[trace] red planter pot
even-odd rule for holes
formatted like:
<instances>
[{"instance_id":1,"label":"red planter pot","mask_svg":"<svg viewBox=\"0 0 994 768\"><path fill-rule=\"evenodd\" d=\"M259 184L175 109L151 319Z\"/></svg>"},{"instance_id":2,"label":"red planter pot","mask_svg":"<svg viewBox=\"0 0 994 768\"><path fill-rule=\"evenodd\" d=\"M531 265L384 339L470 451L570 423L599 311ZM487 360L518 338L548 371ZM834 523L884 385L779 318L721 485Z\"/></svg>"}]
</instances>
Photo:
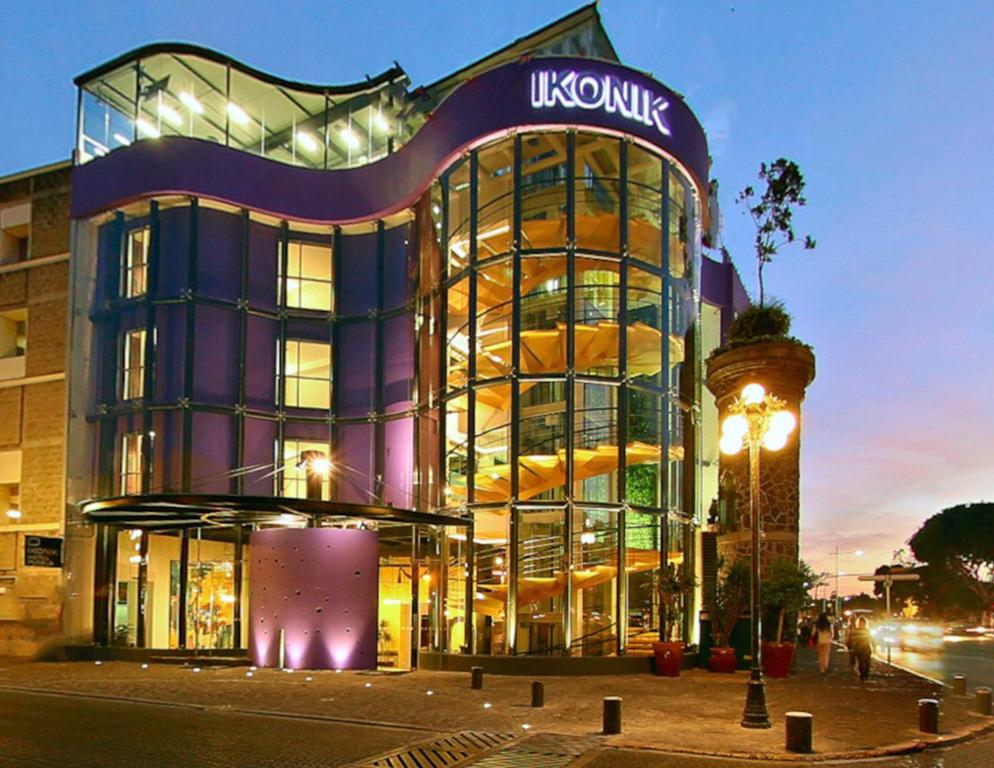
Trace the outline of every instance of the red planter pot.
<instances>
[{"instance_id":1,"label":"red planter pot","mask_svg":"<svg viewBox=\"0 0 994 768\"><path fill-rule=\"evenodd\" d=\"M655 674L663 676L679 676L682 665L684 644L680 642L657 642L652 644L655 661Z\"/></svg>"},{"instance_id":2,"label":"red planter pot","mask_svg":"<svg viewBox=\"0 0 994 768\"><path fill-rule=\"evenodd\" d=\"M762 646L762 658L764 674L769 677L778 678L785 678L789 676L795 650L795 644L791 643L764 642Z\"/></svg>"},{"instance_id":3,"label":"red planter pot","mask_svg":"<svg viewBox=\"0 0 994 768\"><path fill-rule=\"evenodd\" d=\"M719 647L715 646L710 649L710 656L708 660L708 667L710 671L718 673L734 673L737 667L737 662L735 649L731 647Z\"/></svg>"}]
</instances>

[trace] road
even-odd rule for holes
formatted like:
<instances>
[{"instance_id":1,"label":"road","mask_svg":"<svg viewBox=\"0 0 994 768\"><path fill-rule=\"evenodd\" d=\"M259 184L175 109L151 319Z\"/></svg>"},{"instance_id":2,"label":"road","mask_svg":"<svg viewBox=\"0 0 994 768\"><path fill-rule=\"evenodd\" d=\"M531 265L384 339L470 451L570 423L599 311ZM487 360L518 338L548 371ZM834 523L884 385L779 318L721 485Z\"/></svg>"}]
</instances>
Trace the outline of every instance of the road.
<instances>
[{"instance_id":1,"label":"road","mask_svg":"<svg viewBox=\"0 0 994 768\"><path fill-rule=\"evenodd\" d=\"M302 768L339 766L428 737L429 733L308 720L229 713L223 710L143 704L58 695L43 695L0 691L0 767L134 768L169 768L176 766L203 768Z\"/></svg>"},{"instance_id":2,"label":"road","mask_svg":"<svg viewBox=\"0 0 994 768\"><path fill-rule=\"evenodd\" d=\"M982 685L994 688L994 638L985 638L979 639L946 637L941 651L931 652L907 651L892 650L892 661L914 671L950 684L954 674L966 674L969 688ZM878 648L878 653L885 659L885 651Z\"/></svg>"},{"instance_id":3,"label":"road","mask_svg":"<svg viewBox=\"0 0 994 768\"><path fill-rule=\"evenodd\" d=\"M140 703L60 694L51 695L0 690L0 768L169 768L176 766L195 768L300 768L344 766L436 737L426 732L353 723L330 722L230 711L224 709ZM566 768L570 765L586 768L799 768L800 763L734 760L607 748L598 737L535 735L503 744L478 742L479 750L460 759L436 761L402 759L398 764L490 768ZM989 768L994 762L994 736L989 735L961 745L909 756L845 763L868 768Z\"/></svg>"}]
</instances>

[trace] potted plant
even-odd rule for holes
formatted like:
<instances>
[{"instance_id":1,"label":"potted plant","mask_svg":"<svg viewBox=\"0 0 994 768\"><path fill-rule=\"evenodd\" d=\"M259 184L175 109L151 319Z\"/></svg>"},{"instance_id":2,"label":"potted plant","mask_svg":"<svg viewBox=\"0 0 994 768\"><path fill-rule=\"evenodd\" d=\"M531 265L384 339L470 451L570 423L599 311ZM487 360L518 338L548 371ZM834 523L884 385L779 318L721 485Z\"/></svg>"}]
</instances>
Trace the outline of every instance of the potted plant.
<instances>
[{"instance_id":1,"label":"potted plant","mask_svg":"<svg viewBox=\"0 0 994 768\"><path fill-rule=\"evenodd\" d=\"M652 582L658 600L660 612L660 641L653 644L656 674L666 676L678 676L682 665L684 645L683 640L672 640L676 630L679 626L681 602L683 597L691 593L696 585L696 581L684 564L669 564L654 575Z\"/></svg>"},{"instance_id":2,"label":"potted plant","mask_svg":"<svg viewBox=\"0 0 994 768\"><path fill-rule=\"evenodd\" d=\"M707 667L713 672L733 673L737 665L735 649L730 645L730 636L741 615L748 590L749 580L749 570L746 561L738 558L727 564L719 560L717 577L714 585L705 598L711 623L712 643Z\"/></svg>"},{"instance_id":3,"label":"potted plant","mask_svg":"<svg viewBox=\"0 0 994 768\"><path fill-rule=\"evenodd\" d=\"M762 657L764 672L768 677L788 677L795 651L794 632L790 632L789 641L784 642L784 627L786 617L804 608L808 600L808 592L820 579L805 562L782 558L771 563L764 575L761 586L763 613L767 615L776 615L776 629L773 640L763 642Z\"/></svg>"}]
</instances>

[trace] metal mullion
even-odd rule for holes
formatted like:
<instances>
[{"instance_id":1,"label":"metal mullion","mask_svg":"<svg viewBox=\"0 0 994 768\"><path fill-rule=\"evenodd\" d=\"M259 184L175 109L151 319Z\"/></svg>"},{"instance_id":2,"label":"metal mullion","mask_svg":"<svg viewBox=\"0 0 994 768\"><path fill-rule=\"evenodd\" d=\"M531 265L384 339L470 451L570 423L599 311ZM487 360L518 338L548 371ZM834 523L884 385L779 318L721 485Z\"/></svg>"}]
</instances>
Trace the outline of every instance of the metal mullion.
<instances>
[{"instance_id":1,"label":"metal mullion","mask_svg":"<svg viewBox=\"0 0 994 768\"><path fill-rule=\"evenodd\" d=\"M438 451L443 491L441 499L431 499L429 490L429 506L438 506L433 501L440 502L442 506L448 506L448 490L450 481L448 467L447 436L447 415L454 396L449 393L448 382L449 341L448 324L448 292L449 282L447 245L448 213L448 174L438 179L441 195L441 228L436 227L429 199L429 214L431 218L431 226L439 233L440 257L442 261L439 272L442 284L439 289L438 299L439 315L439 327L442 341L440 345L438 382L440 391L439 396Z\"/></svg>"},{"instance_id":2,"label":"metal mullion","mask_svg":"<svg viewBox=\"0 0 994 768\"><path fill-rule=\"evenodd\" d=\"M522 143L520 134L515 134L513 157L513 193L512 225L513 229L512 284L511 427L511 465L510 469L511 491L511 506L509 524L509 578L506 609L508 654L516 654L517 624L517 586L519 567L518 531L520 526L520 517L517 506L519 491L520 392L517 380L520 369L521 297L520 293L522 278L521 251L521 165Z\"/></svg>"},{"instance_id":3,"label":"metal mullion","mask_svg":"<svg viewBox=\"0 0 994 768\"><path fill-rule=\"evenodd\" d=\"M383 419L384 407L384 368L383 363L384 341L384 329L381 314L384 302L384 281L385 243L384 224L381 219L377 224L376 307L374 322L374 408L375 415L374 430L374 498L379 504L383 502L385 464L385 424Z\"/></svg>"},{"instance_id":4,"label":"metal mullion","mask_svg":"<svg viewBox=\"0 0 994 768\"><path fill-rule=\"evenodd\" d=\"M619 265L619 360L618 374L622 384L618 393L617 427L616 432L618 447L618 499L623 503L627 501L627 448L629 437L629 389L627 360L628 354L628 198L627 190L628 164L628 141L620 141L619 219L620 248L623 259ZM617 653L623 656L627 643L628 607L626 532L627 520L626 509L624 504L617 514L616 527L618 563L618 578L616 586L617 614Z\"/></svg>"},{"instance_id":5,"label":"metal mullion","mask_svg":"<svg viewBox=\"0 0 994 768\"><path fill-rule=\"evenodd\" d=\"M153 300L157 290L157 272L159 260L159 240L158 203L154 199L150 204L149 225L150 241L146 266L146 280L144 301L146 313L145 338L143 352L142 411L142 429L141 446L142 450L141 481L142 492L148 492L151 488L153 461L153 441L152 437L153 417L149 405L154 401L156 355L155 332L156 326Z\"/></svg>"},{"instance_id":6,"label":"metal mullion","mask_svg":"<svg viewBox=\"0 0 994 768\"><path fill-rule=\"evenodd\" d=\"M243 646L241 641L244 607L242 583L243 579L244 535L244 526L240 524L236 526L236 537L233 570L234 591L233 620L233 649L239 649Z\"/></svg>"},{"instance_id":7,"label":"metal mullion","mask_svg":"<svg viewBox=\"0 0 994 768\"><path fill-rule=\"evenodd\" d=\"M147 593L148 569L147 563L149 543L149 533L147 529L142 529L139 541L139 554L140 560L138 564L137 581L137 600L136 635L135 646L140 649L146 646L146 621L145 613Z\"/></svg>"},{"instance_id":8,"label":"metal mullion","mask_svg":"<svg viewBox=\"0 0 994 768\"><path fill-rule=\"evenodd\" d=\"M132 143L138 140L138 120L140 116L141 71L140 59L136 59L135 64L135 85L134 108L134 116L132 126Z\"/></svg>"},{"instance_id":9,"label":"metal mullion","mask_svg":"<svg viewBox=\"0 0 994 768\"><path fill-rule=\"evenodd\" d=\"M466 499L470 509L469 516L473 519L472 506L475 502L475 482L476 468L475 451L476 433L475 402L477 363L478 269L477 233L478 229L477 209L478 205L478 155L476 150L470 154L469 176L470 180L470 224L469 233L470 241L469 264L469 343L467 413L467 459L466 463L467 481ZM466 546L466 558L467 566L465 585L464 629L466 652L472 654L474 650L475 613L474 608L475 589L474 585L475 547L473 540L475 528L472 521L467 529Z\"/></svg>"},{"instance_id":10,"label":"metal mullion","mask_svg":"<svg viewBox=\"0 0 994 768\"><path fill-rule=\"evenodd\" d=\"M339 388L335 383L340 380L340 319L337 314L337 299L339 295L337 284L341 270L342 236L340 226L333 229L332 242L332 310L329 316L329 335L331 346L332 367L330 401L329 438L329 451L332 456L337 456L337 447L339 440L339 426L337 416L339 409ZM337 499L339 489L338 474L332 471L329 475L329 499Z\"/></svg>"},{"instance_id":11,"label":"metal mullion","mask_svg":"<svg viewBox=\"0 0 994 768\"><path fill-rule=\"evenodd\" d=\"M196 304L195 300L198 253L199 205L197 198L192 198L190 208L190 233L187 258L187 283L186 296L184 377L183 394L183 449L181 479L181 488L183 492L190 492L191 488L193 435L193 416L191 405L193 399L195 366Z\"/></svg>"},{"instance_id":12,"label":"metal mullion","mask_svg":"<svg viewBox=\"0 0 994 768\"><path fill-rule=\"evenodd\" d=\"M576 262L575 192L576 132L570 130L567 134L566 173L566 208L567 230L566 254L567 276L567 352L565 384L566 422L564 433L566 464L565 472L566 486L566 507L564 517L564 535L565 542L563 567L567 577L564 599L563 623L564 653L570 655L573 632L572 620L573 606L573 592L571 576L573 563L574 469L575 393L575 346Z\"/></svg>"},{"instance_id":13,"label":"metal mullion","mask_svg":"<svg viewBox=\"0 0 994 768\"><path fill-rule=\"evenodd\" d=\"M245 437L246 425L245 421L246 391L246 366L248 327L248 316L247 312L248 302L248 278L251 225L248 209L243 209L241 213L241 266L239 296L239 365L238 402L236 420L236 429L235 466L239 468L245 465ZM239 495L244 494L244 476L240 472L234 480L234 492Z\"/></svg>"},{"instance_id":14,"label":"metal mullion","mask_svg":"<svg viewBox=\"0 0 994 768\"><path fill-rule=\"evenodd\" d=\"M232 103L231 92L231 66L230 62L226 64L226 98L225 121L225 147L230 146L230 114L226 105Z\"/></svg>"},{"instance_id":15,"label":"metal mullion","mask_svg":"<svg viewBox=\"0 0 994 768\"><path fill-rule=\"evenodd\" d=\"M278 288L279 294L279 325L277 351L277 373L275 394L277 415L277 441L275 463L277 472L276 476L276 484L279 491L276 495L282 495L282 469L284 461L285 422L286 414L285 410L286 368L287 316L286 310L289 231L288 223L284 219L281 223L280 241L281 245L279 282Z\"/></svg>"},{"instance_id":16,"label":"metal mullion","mask_svg":"<svg viewBox=\"0 0 994 768\"><path fill-rule=\"evenodd\" d=\"M660 306L662 314L661 384L659 429L660 433L660 474L658 482L658 495L661 512L659 544L660 554L660 573L669 567L669 540L668 519L670 504L669 414L670 404L669 379L671 320L670 303L669 230L670 208L669 195L670 163L664 159L662 164L661 183L661 262L662 276ZM660 605L660 639L664 641L665 619Z\"/></svg>"}]
</instances>

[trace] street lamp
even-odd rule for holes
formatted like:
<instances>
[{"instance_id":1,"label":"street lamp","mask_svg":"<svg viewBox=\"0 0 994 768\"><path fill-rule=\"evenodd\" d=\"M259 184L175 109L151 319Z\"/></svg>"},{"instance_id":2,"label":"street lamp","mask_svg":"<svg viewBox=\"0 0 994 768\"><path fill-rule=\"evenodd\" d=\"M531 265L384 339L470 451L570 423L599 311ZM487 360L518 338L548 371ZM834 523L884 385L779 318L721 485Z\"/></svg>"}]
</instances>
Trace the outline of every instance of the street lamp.
<instances>
[{"instance_id":1,"label":"street lamp","mask_svg":"<svg viewBox=\"0 0 994 768\"><path fill-rule=\"evenodd\" d=\"M719 447L723 454L735 455L747 444L749 455L751 539L751 584L750 605L752 662L745 707L741 726L749 728L771 728L765 693L765 684L761 669L760 610L760 448L775 451L783 448L796 425L796 418L786 407L786 402L766 393L764 386L752 382L744 387L740 395L729 408L729 414L723 422Z\"/></svg>"},{"instance_id":2,"label":"street lamp","mask_svg":"<svg viewBox=\"0 0 994 768\"><path fill-rule=\"evenodd\" d=\"M317 450L305 450L300 453L298 468L305 471L306 481L306 498L310 500L322 500L323 492L323 483L330 471L332 466L324 452Z\"/></svg>"}]
</instances>

